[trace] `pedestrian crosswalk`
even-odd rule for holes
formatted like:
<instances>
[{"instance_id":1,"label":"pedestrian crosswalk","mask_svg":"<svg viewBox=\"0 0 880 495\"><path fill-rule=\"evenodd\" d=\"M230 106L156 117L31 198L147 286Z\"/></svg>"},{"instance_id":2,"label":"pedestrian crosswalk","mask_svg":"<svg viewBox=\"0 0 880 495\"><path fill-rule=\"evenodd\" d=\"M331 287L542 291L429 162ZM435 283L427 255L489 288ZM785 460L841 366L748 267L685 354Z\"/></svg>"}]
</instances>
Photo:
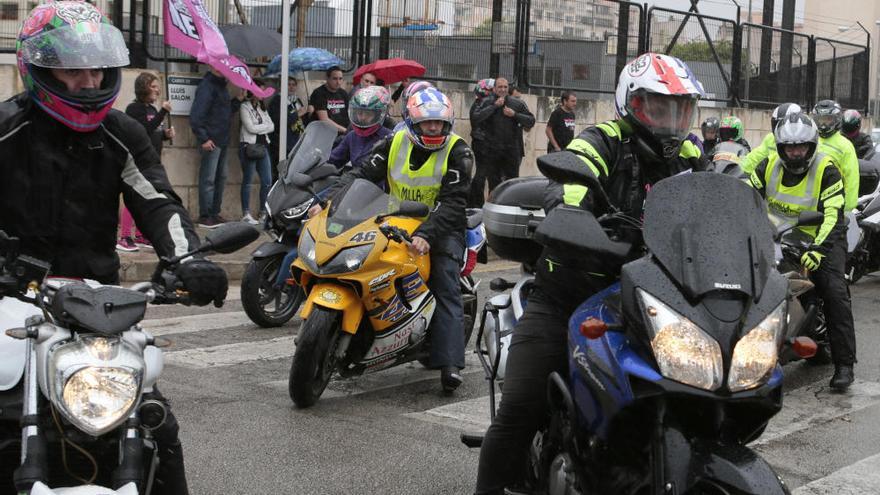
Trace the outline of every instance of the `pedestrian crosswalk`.
<instances>
[{"instance_id":1,"label":"pedestrian crosswalk","mask_svg":"<svg viewBox=\"0 0 880 495\"><path fill-rule=\"evenodd\" d=\"M176 345L165 351L165 364L198 373L205 370L241 366L263 361L277 361L284 370L280 375L265 375L259 386L282 393L287 391L286 370L293 355L299 319L280 329L261 329L249 321L243 311L223 311L204 314L148 319L142 323L144 329L156 335L170 336ZM812 429L829 428L862 411L880 411L880 383L858 379L847 394L834 394L828 391L826 379L786 392L783 409L770 423L762 436L750 445L771 461L776 443L790 441ZM838 466L804 480L793 491L794 495L847 494L880 494L880 444L871 453L845 466ZM460 432L481 433L489 426L489 397L485 390L475 397L454 396L441 405L423 410L412 410L400 413L403 418L416 424L448 428L454 437ZM325 400L341 400L383 390L396 389L422 381L437 380L437 372L424 369L417 362L358 377L345 379L334 377L323 396ZM466 372L470 380L482 380L482 370L474 354L468 351ZM212 335L217 338L191 338L190 334Z\"/></svg>"}]
</instances>

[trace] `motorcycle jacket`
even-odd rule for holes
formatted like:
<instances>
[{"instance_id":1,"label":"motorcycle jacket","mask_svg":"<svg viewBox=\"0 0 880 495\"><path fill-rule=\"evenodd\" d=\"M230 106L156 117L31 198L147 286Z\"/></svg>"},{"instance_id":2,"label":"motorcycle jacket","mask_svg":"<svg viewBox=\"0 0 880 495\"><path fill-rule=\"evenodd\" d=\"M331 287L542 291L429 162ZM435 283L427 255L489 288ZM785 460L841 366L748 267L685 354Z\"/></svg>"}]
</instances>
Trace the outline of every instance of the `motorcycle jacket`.
<instances>
[{"instance_id":1,"label":"motorcycle jacket","mask_svg":"<svg viewBox=\"0 0 880 495\"><path fill-rule=\"evenodd\" d=\"M786 170L778 156L769 161L763 161L751 175L750 180L753 187L767 200L768 208L771 212L783 217L791 217L794 222L801 211L818 211L824 214L822 225L797 227L812 237L815 250L827 255L833 242L845 236L846 222L843 212L844 200L844 184L841 175L830 156L819 152L815 158L812 166L804 174L795 174Z\"/></svg>"},{"instance_id":2,"label":"motorcycle jacket","mask_svg":"<svg viewBox=\"0 0 880 495\"><path fill-rule=\"evenodd\" d=\"M21 239L21 252L51 263L52 275L94 279L107 284L118 283L119 259L115 249L120 193L140 229L152 243L158 256L182 254L198 246L198 240L188 214L170 185L164 169L142 125L122 112L111 110L95 131L85 133L72 131L36 107L25 93L0 104L0 156L7 157L0 162L0 194L4 199L4 207L0 213L0 229Z\"/></svg>"},{"instance_id":3,"label":"motorcycle jacket","mask_svg":"<svg viewBox=\"0 0 880 495\"><path fill-rule=\"evenodd\" d=\"M874 144L870 135L860 131L855 137L851 138L846 136L852 143L855 149L856 153L858 159L870 159L874 151Z\"/></svg>"},{"instance_id":4,"label":"motorcycle jacket","mask_svg":"<svg viewBox=\"0 0 880 495\"><path fill-rule=\"evenodd\" d=\"M376 144L370 157L365 160L362 166L346 172L328 193L331 199L359 177L375 183L380 183L389 179L389 165L407 166L407 175L420 175L419 170L428 163L439 166L438 160L431 160L432 155L447 155L439 189L432 204L429 216L412 234L423 238L432 246L439 237L453 234L463 237L467 226L466 208L474 160L472 151L463 139L452 139L442 150L430 151L411 145L408 164L394 164L395 158L392 154L392 144L397 136L401 139L406 139L405 131L400 131L393 136L384 139Z\"/></svg>"},{"instance_id":5,"label":"motorcycle jacket","mask_svg":"<svg viewBox=\"0 0 880 495\"><path fill-rule=\"evenodd\" d=\"M651 186L662 179L678 174L705 170L705 164L697 147L691 141L683 140L678 158L666 161L651 153L640 153L640 144L625 121L616 119L583 130L565 149L577 154L598 177L611 202L626 215L639 220L643 217L644 203ZM567 310L572 310L594 292L596 288L582 282L587 278L602 279L599 285L608 286L618 278L620 266L610 266L586 252L584 258L570 259L545 247L536 267L536 283L545 294L556 300ZM544 208L547 213L561 203L591 211L598 217L607 212L605 205L599 204L586 186L560 183L550 180L545 193ZM636 243L634 251L641 252L641 232L636 229L620 232L620 240ZM596 271L595 265L603 266L601 273ZM582 263L589 258L590 263Z\"/></svg>"},{"instance_id":6,"label":"motorcycle jacket","mask_svg":"<svg viewBox=\"0 0 880 495\"><path fill-rule=\"evenodd\" d=\"M842 176L845 193L845 211L850 211L857 207L859 186L859 165L855 149L852 143L838 131L827 137L822 137L820 134L818 151L830 155L833 161Z\"/></svg>"}]
</instances>

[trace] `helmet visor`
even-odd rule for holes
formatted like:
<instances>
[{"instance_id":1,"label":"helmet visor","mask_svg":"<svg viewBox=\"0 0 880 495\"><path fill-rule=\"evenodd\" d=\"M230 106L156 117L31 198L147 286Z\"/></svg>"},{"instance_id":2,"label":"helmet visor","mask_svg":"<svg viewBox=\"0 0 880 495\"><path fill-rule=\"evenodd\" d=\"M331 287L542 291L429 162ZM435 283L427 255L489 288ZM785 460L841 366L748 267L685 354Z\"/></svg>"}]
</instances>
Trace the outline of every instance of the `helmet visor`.
<instances>
[{"instance_id":1,"label":"helmet visor","mask_svg":"<svg viewBox=\"0 0 880 495\"><path fill-rule=\"evenodd\" d=\"M690 96L675 96L637 91L631 95L628 106L630 113L645 127L657 137L675 137L682 139L688 134L694 123L696 115L697 99Z\"/></svg>"},{"instance_id":2,"label":"helmet visor","mask_svg":"<svg viewBox=\"0 0 880 495\"><path fill-rule=\"evenodd\" d=\"M829 128L834 127L839 117L838 115L828 114L822 114L818 115L815 115L814 119L818 127L823 128Z\"/></svg>"},{"instance_id":3,"label":"helmet visor","mask_svg":"<svg viewBox=\"0 0 880 495\"><path fill-rule=\"evenodd\" d=\"M109 68L127 66L129 62L128 51L121 32L111 24L82 22L75 25L68 25L47 31L21 41L22 58L27 63L46 68L82 69L93 68Z\"/></svg>"},{"instance_id":4,"label":"helmet visor","mask_svg":"<svg viewBox=\"0 0 880 495\"><path fill-rule=\"evenodd\" d=\"M358 108L353 106L349 106L349 118L352 124L357 127L364 128L370 127L381 123L384 117L384 111L374 109Z\"/></svg>"},{"instance_id":5,"label":"helmet visor","mask_svg":"<svg viewBox=\"0 0 880 495\"><path fill-rule=\"evenodd\" d=\"M737 129L730 127L724 127L726 128L721 128L719 132L719 136L722 141L736 141L738 133Z\"/></svg>"}]
</instances>

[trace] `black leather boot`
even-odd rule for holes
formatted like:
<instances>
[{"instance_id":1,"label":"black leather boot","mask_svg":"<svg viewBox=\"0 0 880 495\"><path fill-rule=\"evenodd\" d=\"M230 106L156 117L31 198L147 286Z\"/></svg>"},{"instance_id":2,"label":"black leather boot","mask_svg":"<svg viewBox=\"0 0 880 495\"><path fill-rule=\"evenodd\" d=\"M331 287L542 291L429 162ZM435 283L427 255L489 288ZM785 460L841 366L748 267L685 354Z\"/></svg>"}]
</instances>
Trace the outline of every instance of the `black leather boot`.
<instances>
[{"instance_id":1,"label":"black leather boot","mask_svg":"<svg viewBox=\"0 0 880 495\"><path fill-rule=\"evenodd\" d=\"M830 381L830 387L838 391L846 391L854 381L854 374L853 365L849 364L841 364L839 365L835 365L835 371Z\"/></svg>"},{"instance_id":2,"label":"black leather boot","mask_svg":"<svg viewBox=\"0 0 880 495\"><path fill-rule=\"evenodd\" d=\"M443 367L441 371L441 382L444 392L450 393L457 389L463 382L463 378L457 367L447 366L449 367Z\"/></svg>"}]
</instances>

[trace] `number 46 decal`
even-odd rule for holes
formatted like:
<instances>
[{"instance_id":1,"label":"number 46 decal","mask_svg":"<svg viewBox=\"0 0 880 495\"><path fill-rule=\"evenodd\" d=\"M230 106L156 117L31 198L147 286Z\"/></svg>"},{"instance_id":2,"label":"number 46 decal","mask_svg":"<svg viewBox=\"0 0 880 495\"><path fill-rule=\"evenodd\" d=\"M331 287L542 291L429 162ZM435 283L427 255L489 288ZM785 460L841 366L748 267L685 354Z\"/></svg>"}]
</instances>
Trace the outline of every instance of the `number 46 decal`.
<instances>
[{"instance_id":1,"label":"number 46 decal","mask_svg":"<svg viewBox=\"0 0 880 495\"><path fill-rule=\"evenodd\" d=\"M349 242L355 243L362 242L367 242L374 241L377 235L377 231L369 231L365 232L359 232L352 237Z\"/></svg>"}]
</instances>

